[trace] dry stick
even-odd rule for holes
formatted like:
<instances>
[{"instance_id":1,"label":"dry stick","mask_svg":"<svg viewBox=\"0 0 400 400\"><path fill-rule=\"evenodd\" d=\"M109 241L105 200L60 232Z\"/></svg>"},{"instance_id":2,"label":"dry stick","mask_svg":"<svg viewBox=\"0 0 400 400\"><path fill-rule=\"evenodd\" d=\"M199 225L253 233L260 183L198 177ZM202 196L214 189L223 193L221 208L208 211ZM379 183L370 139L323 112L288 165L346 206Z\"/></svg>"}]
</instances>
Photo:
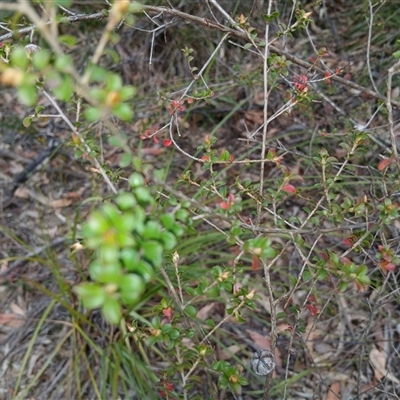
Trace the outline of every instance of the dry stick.
<instances>
[{"instance_id":1,"label":"dry stick","mask_svg":"<svg viewBox=\"0 0 400 400\"><path fill-rule=\"evenodd\" d=\"M398 164L399 163L398 158L398 153L397 149L396 138L394 132L393 113L391 96L392 94L392 79L393 75L399 72L400 68L400 60L391 67L388 71L387 92L386 103L388 113L389 130L390 134L393 156Z\"/></svg>"},{"instance_id":2,"label":"dry stick","mask_svg":"<svg viewBox=\"0 0 400 400\"><path fill-rule=\"evenodd\" d=\"M266 151L268 127L268 60L270 48L269 42L269 24L267 21L265 28L265 34L264 38L265 42L265 50L263 59L264 63L263 67L264 100L264 108L263 110L264 124L262 136L261 160L265 160ZM271 309L271 343L270 347L273 355L275 353L276 341L276 327L277 323L276 316L276 310L270 274L271 262L268 266L263 260L264 274L264 279L266 286L268 298ZM265 378L263 393L263 399L268 400L270 397L270 393L272 382L273 369ZM265 166L265 162L261 163L259 197L263 198ZM259 225L261 220L262 203L257 201L257 212L256 225ZM272 10L273 0L269 0L267 14L270 15Z\"/></svg>"},{"instance_id":3,"label":"dry stick","mask_svg":"<svg viewBox=\"0 0 400 400\"><path fill-rule=\"evenodd\" d=\"M379 93L378 89L373 78L371 69L370 60L370 52L371 44L372 30L374 14L373 8L371 0L368 0L369 4L370 16L369 22L367 22L369 26L368 33L367 51L366 58L369 77L370 79L375 92Z\"/></svg>"}]
</instances>

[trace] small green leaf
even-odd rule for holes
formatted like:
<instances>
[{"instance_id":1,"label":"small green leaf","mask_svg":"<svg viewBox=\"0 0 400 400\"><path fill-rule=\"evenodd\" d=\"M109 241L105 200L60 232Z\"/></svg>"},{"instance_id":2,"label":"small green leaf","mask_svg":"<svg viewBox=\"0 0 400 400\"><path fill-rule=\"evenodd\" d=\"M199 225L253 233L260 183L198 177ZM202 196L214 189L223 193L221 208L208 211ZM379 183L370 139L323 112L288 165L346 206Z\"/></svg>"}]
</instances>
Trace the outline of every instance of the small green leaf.
<instances>
[{"instance_id":1,"label":"small green leaf","mask_svg":"<svg viewBox=\"0 0 400 400\"><path fill-rule=\"evenodd\" d=\"M84 115L87 121L91 122L98 121L101 119L102 113L101 109L94 107L89 107L84 111Z\"/></svg>"},{"instance_id":2,"label":"small green leaf","mask_svg":"<svg viewBox=\"0 0 400 400\"><path fill-rule=\"evenodd\" d=\"M177 241L176 237L173 233L166 231L162 231L161 234L160 239L163 244L165 249L168 250L172 250L177 245Z\"/></svg>"},{"instance_id":3,"label":"small green leaf","mask_svg":"<svg viewBox=\"0 0 400 400\"><path fill-rule=\"evenodd\" d=\"M73 60L71 55L62 55L56 57L55 64L54 64L56 69L62 72L70 72L72 69L73 64Z\"/></svg>"},{"instance_id":4,"label":"small green leaf","mask_svg":"<svg viewBox=\"0 0 400 400\"><path fill-rule=\"evenodd\" d=\"M108 73L107 77L106 78L106 90L109 91L113 90L115 91L119 91L122 87L122 78L117 74L112 73Z\"/></svg>"},{"instance_id":5,"label":"small green leaf","mask_svg":"<svg viewBox=\"0 0 400 400\"><path fill-rule=\"evenodd\" d=\"M21 68L22 70L26 69L27 66L29 61L26 51L23 47L18 46L18 47L13 48L10 58L11 58L12 65Z\"/></svg>"},{"instance_id":6,"label":"small green leaf","mask_svg":"<svg viewBox=\"0 0 400 400\"><path fill-rule=\"evenodd\" d=\"M139 264L139 260L140 260L138 251L132 248L125 248L121 250L120 255L121 261L126 270L130 271L134 271L138 264Z\"/></svg>"},{"instance_id":7,"label":"small green leaf","mask_svg":"<svg viewBox=\"0 0 400 400\"><path fill-rule=\"evenodd\" d=\"M77 42L77 38L75 36L71 35L64 34L66 35L60 35L58 38L60 42L65 44L69 47L73 47L76 43Z\"/></svg>"},{"instance_id":8,"label":"small green leaf","mask_svg":"<svg viewBox=\"0 0 400 400\"><path fill-rule=\"evenodd\" d=\"M52 91L58 99L62 100L63 101L70 101L73 93L73 85L72 78L67 75L63 77L60 85L52 89Z\"/></svg>"},{"instance_id":9,"label":"small green leaf","mask_svg":"<svg viewBox=\"0 0 400 400\"><path fill-rule=\"evenodd\" d=\"M162 262L163 252L163 248L161 244L155 241L147 241L143 242L142 247L144 253L144 257L150 262L151 262L154 267L158 267L160 266Z\"/></svg>"},{"instance_id":10,"label":"small green leaf","mask_svg":"<svg viewBox=\"0 0 400 400\"><path fill-rule=\"evenodd\" d=\"M131 106L125 103L123 103L113 107L112 112L115 116L123 121L129 121L132 119L133 113Z\"/></svg>"},{"instance_id":11,"label":"small green leaf","mask_svg":"<svg viewBox=\"0 0 400 400\"><path fill-rule=\"evenodd\" d=\"M197 313L197 311L195 307L190 305L186 307L184 311L185 311L185 314L192 318L195 318Z\"/></svg>"},{"instance_id":12,"label":"small green leaf","mask_svg":"<svg viewBox=\"0 0 400 400\"><path fill-rule=\"evenodd\" d=\"M116 299L111 296L107 296L104 302L102 309L103 316L104 316L106 320L113 324L118 324L120 321L122 315L121 308L121 307L117 299Z\"/></svg>"},{"instance_id":13,"label":"small green leaf","mask_svg":"<svg viewBox=\"0 0 400 400\"><path fill-rule=\"evenodd\" d=\"M120 292L121 298L125 304L134 304L141 296L145 289L145 284L142 278L135 274L127 274L121 279L120 284Z\"/></svg>"},{"instance_id":14,"label":"small green leaf","mask_svg":"<svg viewBox=\"0 0 400 400\"><path fill-rule=\"evenodd\" d=\"M278 18L279 16L279 12L275 11L269 15L264 13L263 18L266 23L270 23L273 20Z\"/></svg>"},{"instance_id":15,"label":"small green leaf","mask_svg":"<svg viewBox=\"0 0 400 400\"><path fill-rule=\"evenodd\" d=\"M37 101L37 94L35 86L22 86L17 89L17 93L19 101L23 104L27 106L33 106Z\"/></svg>"},{"instance_id":16,"label":"small green leaf","mask_svg":"<svg viewBox=\"0 0 400 400\"><path fill-rule=\"evenodd\" d=\"M160 220L162 224L166 229L170 230L173 226L175 223L175 218L173 214L167 213L169 214L163 214L160 218Z\"/></svg>"},{"instance_id":17,"label":"small green leaf","mask_svg":"<svg viewBox=\"0 0 400 400\"><path fill-rule=\"evenodd\" d=\"M149 221L145 224L144 229L142 234L144 239L154 239L156 240L160 238L161 232L161 227L158 222L154 221Z\"/></svg>"},{"instance_id":18,"label":"small green leaf","mask_svg":"<svg viewBox=\"0 0 400 400\"><path fill-rule=\"evenodd\" d=\"M128 180L129 183L132 188L137 188L143 186L145 183L144 177L140 174L136 172L132 174L131 174Z\"/></svg>"},{"instance_id":19,"label":"small green leaf","mask_svg":"<svg viewBox=\"0 0 400 400\"><path fill-rule=\"evenodd\" d=\"M92 280L97 282L106 284L111 283L119 284L120 280L122 276L121 266L117 263L104 265L95 259L89 266L89 273Z\"/></svg>"},{"instance_id":20,"label":"small green leaf","mask_svg":"<svg viewBox=\"0 0 400 400\"><path fill-rule=\"evenodd\" d=\"M50 59L50 53L49 51L45 49L41 49L33 54L32 59L32 63L35 68L40 71L47 67L49 63Z\"/></svg>"},{"instance_id":21,"label":"small green leaf","mask_svg":"<svg viewBox=\"0 0 400 400\"><path fill-rule=\"evenodd\" d=\"M392 54L392 55L394 58L399 59L400 59L400 50L397 51Z\"/></svg>"},{"instance_id":22,"label":"small green leaf","mask_svg":"<svg viewBox=\"0 0 400 400\"><path fill-rule=\"evenodd\" d=\"M89 309L99 308L103 303L105 299L105 293L104 289L100 286L94 283L82 283L82 284L75 286L74 289L78 296L81 300L84 306Z\"/></svg>"},{"instance_id":23,"label":"small green leaf","mask_svg":"<svg viewBox=\"0 0 400 400\"><path fill-rule=\"evenodd\" d=\"M110 227L109 223L105 217L104 214L99 211L94 211L89 217L87 222L85 226L87 228L83 231L85 232L84 236L89 237L94 234L96 235L105 233L109 228Z\"/></svg>"},{"instance_id":24,"label":"small green leaf","mask_svg":"<svg viewBox=\"0 0 400 400\"><path fill-rule=\"evenodd\" d=\"M136 94L137 90L135 87L131 86L124 86L120 91L121 101L125 101L131 99Z\"/></svg>"},{"instance_id":25,"label":"small green leaf","mask_svg":"<svg viewBox=\"0 0 400 400\"><path fill-rule=\"evenodd\" d=\"M123 211L128 210L134 207L137 203L135 197L132 193L122 192L121 191L116 199L116 204L118 205L119 209Z\"/></svg>"},{"instance_id":26,"label":"small green leaf","mask_svg":"<svg viewBox=\"0 0 400 400\"><path fill-rule=\"evenodd\" d=\"M138 273L143 279L146 283L150 282L154 275L154 273L153 269L150 264L143 260L142 260L133 268L133 272Z\"/></svg>"},{"instance_id":27,"label":"small green leaf","mask_svg":"<svg viewBox=\"0 0 400 400\"><path fill-rule=\"evenodd\" d=\"M128 139L127 135L126 134L121 132L117 135L111 135L108 139L109 144L116 147L120 148L124 148Z\"/></svg>"},{"instance_id":28,"label":"small green leaf","mask_svg":"<svg viewBox=\"0 0 400 400\"><path fill-rule=\"evenodd\" d=\"M25 119L24 117L23 123L22 121L24 127L28 128L30 125L31 127L32 119L33 118L27 117Z\"/></svg>"},{"instance_id":29,"label":"small green leaf","mask_svg":"<svg viewBox=\"0 0 400 400\"><path fill-rule=\"evenodd\" d=\"M122 168L125 168L131 165L132 163L133 155L128 153L123 153L121 157L119 162L119 166Z\"/></svg>"}]
</instances>

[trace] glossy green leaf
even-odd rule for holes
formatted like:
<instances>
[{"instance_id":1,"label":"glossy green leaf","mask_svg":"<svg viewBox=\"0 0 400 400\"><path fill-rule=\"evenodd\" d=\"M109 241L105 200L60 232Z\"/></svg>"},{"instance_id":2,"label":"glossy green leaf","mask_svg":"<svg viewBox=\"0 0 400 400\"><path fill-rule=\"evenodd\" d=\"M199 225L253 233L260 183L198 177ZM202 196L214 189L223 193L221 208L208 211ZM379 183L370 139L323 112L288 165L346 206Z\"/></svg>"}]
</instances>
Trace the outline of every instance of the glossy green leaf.
<instances>
[{"instance_id":1,"label":"glossy green leaf","mask_svg":"<svg viewBox=\"0 0 400 400\"><path fill-rule=\"evenodd\" d=\"M120 293L122 301L126 304L133 304L138 301L145 289L145 284L143 280L139 275L135 274L127 274L123 276L120 282Z\"/></svg>"},{"instance_id":2,"label":"glossy green leaf","mask_svg":"<svg viewBox=\"0 0 400 400\"><path fill-rule=\"evenodd\" d=\"M160 239L166 250L171 250L176 246L178 242L176 236L172 233L167 231L163 231L162 233L161 231Z\"/></svg>"},{"instance_id":3,"label":"glossy green leaf","mask_svg":"<svg viewBox=\"0 0 400 400\"><path fill-rule=\"evenodd\" d=\"M135 269L139 263L140 259L139 254L137 250L133 248L125 248L120 251L120 258L123 266L129 271L135 271Z\"/></svg>"},{"instance_id":4,"label":"glossy green leaf","mask_svg":"<svg viewBox=\"0 0 400 400\"><path fill-rule=\"evenodd\" d=\"M160 238L161 234L161 229L162 229L159 223L155 221L149 221L145 224L144 229L142 234L144 239L154 239L156 240Z\"/></svg>"},{"instance_id":5,"label":"glossy green leaf","mask_svg":"<svg viewBox=\"0 0 400 400\"><path fill-rule=\"evenodd\" d=\"M162 224L167 230L171 230L173 226L175 223L175 218L173 214L167 213L169 214L165 214L161 215L160 220Z\"/></svg>"},{"instance_id":6,"label":"glossy green leaf","mask_svg":"<svg viewBox=\"0 0 400 400\"><path fill-rule=\"evenodd\" d=\"M195 307L190 305L186 307L185 308L185 314L192 318L195 318L197 313L197 311Z\"/></svg>"},{"instance_id":7,"label":"glossy green leaf","mask_svg":"<svg viewBox=\"0 0 400 400\"><path fill-rule=\"evenodd\" d=\"M132 188L136 188L144 185L145 183L144 177L140 174L136 172L132 174L131 174L128 180L129 183Z\"/></svg>"},{"instance_id":8,"label":"glossy green leaf","mask_svg":"<svg viewBox=\"0 0 400 400\"><path fill-rule=\"evenodd\" d=\"M152 263L153 266L157 267L161 265L163 254L163 248L161 244L155 241L145 241L142 245L144 256L148 261Z\"/></svg>"}]
</instances>

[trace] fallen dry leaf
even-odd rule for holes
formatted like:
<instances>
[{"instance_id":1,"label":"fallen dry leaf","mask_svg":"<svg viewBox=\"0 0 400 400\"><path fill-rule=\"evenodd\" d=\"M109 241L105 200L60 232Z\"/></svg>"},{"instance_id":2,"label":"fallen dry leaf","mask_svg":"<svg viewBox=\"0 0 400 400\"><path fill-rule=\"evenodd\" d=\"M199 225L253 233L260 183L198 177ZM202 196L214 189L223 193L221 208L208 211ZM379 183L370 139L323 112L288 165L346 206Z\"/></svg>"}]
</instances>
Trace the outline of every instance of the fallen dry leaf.
<instances>
[{"instance_id":1,"label":"fallen dry leaf","mask_svg":"<svg viewBox=\"0 0 400 400\"><path fill-rule=\"evenodd\" d=\"M197 313L196 317L202 320L206 320L208 318L209 318L211 312L214 308L217 303L216 302L212 302L212 303L206 305L200 309Z\"/></svg>"},{"instance_id":2,"label":"fallen dry leaf","mask_svg":"<svg viewBox=\"0 0 400 400\"><path fill-rule=\"evenodd\" d=\"M25 312L20 306L15 303L11 303L10 306L11 312L22 317L25 317L26 313Z\"/></svg>"},{"instance_id":3,"label":"fallen dry leaf","mask_svg":"<svg viewBox=\"0 0 400 400\"><path fill-rule=\"evenodd\" d=\"M384 351L375 348L371 350L369 355L369 359L374 371L375 378L380 381L381 379L385 378L395 383L395 384L399 384L400 382L395 376L386 369L386 365L387 357Z\"/></svg>"},{"instance_id":4,"label":"fallen dry leaf","mask_svg":"<svg viewBox=\"0 0 400 400\"><path fill-rule=\"evenodd\" d=\"M339 383L338 381L331 384L327 392L325 400L337 400L341 398L340 396L341 386L340 381Z\"/></svg>"},{"instance_id":5,"label":"fallen dry leaf","mask_svg":"<svg viewBox=\"0 0 400 400\"><path fill-rule=\"evenodd\" d=\"M12 313L6 313L4 314L0 314L0 325L15 328L22 326L24 322L22 317L19 315Z\"/></svg>"},{"instance_id":6,"label":"fallen dry leaf","mask_svg":"<svg viewBox=\"0 0 400 400\"><path fill-rule=\"evenodd\" d=\"M249 330L245 330L253 341L255 345L259 347L261 349L269 349L271 345L270 339L264 335L259 333L255 331Z\"/></svg>"},{"instance_id":7,"label":"fallen dry leaf","mask_svg":"<svg viewBox=\"0 0 400 400\"><path fill-rule=\"evenodd\" d=\"M62 198L57 200L53 200L50 202L50 206L54 208L62 208L70 206L72 204L72 200L70 199Z\"/></svg>"}]
</instances>

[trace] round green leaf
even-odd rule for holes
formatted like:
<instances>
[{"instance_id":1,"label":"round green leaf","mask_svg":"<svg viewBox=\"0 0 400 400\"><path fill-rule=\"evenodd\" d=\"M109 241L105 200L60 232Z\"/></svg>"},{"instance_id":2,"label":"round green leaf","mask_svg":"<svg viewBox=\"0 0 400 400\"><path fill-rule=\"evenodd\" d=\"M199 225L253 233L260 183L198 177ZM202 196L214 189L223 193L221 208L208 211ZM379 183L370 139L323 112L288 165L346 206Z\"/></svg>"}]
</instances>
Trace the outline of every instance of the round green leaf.
<instances>
[{"instance_id":1,"label":"round green leaf","mask_svg":"<svg viewBox=\"0 0 400 400\"><path fill-rule=\"evenodd\" d=\"M120 303L115 298L111 296L107 296L105 299L102 309L103 316L104 316L106 320L113 324L118 324L120 321L122 315Z\"/></svg>"},{"instance_id":2,"label":"round green leaf","mask_svg":"<svg viewBox=\"0 0 400 400\"><path fill-rule=\"evenodd\" d=\"M132 188L137 188L143 186L145 183L144 177L140 174L136 172L132 174L131 174L128 180L129 183Z\"/></svg>"},{"instance_id":3,"label":"round green leaf","mask_svg":"<svg viewBox=\"0 0 400 400\"><path fill-rule=\"evenodd\" d=\"M142 234L144 239L154 239L156 240L160 238L161 234L161 229L162 229L159 223L155 221L149 221L145 224L144 229Z\"/></svg>"},{"instance_id":4,"label":"round green leaf","mask_svg":"<svg viewBox=\"0 0 400 400\"><path fill-rule=\"evenodd\" d=\"M103 265L99 260L94 260L89 267L89 273L92 280L101 283L114 283L119 284L122 274L122 269L119 263L115 263L106 265Z\"/></svg>"},{"instance_id":5,"label":"round green leaf","mask_svg":"<svg viewBox=\"0 0 400 400\"><path fill-rule=\"evenodd\" d=\"M135 196L131 193L123 192L124 193L120 193L116 199L116 202L119 208L124 211L133 208L137 204Z\"/></svg>"},{"instance_id":6,"label":"round green leaf","mask_svg":"<svg viewBox=\"0 0 400 400\"><path fill-rule=\"evenodd\" d=\"M145 284L142 278L135 274L127 274L120 280L120 293L122 301L126 304L132 304L139 300L140 296L141 296L145 289Z\"/></svg>"},{"instance_id":7,"label":"round green leaf","mask_svg":"<svg viewBox=\"0 0 400 400\"><path fill-rule=\"evenodd\" d=\"M161 240L166 250L172 250L177 244L177 239L175 235L170 232L166 231L162 231L161 234L160 240Z\"/></svg>"},{"instance_id":8,"label":"round green leaf","mask_svg":"<svg viewBox=\"0 0 400 400\"><path fill-rule=\"evenodd\" d=\"M163 225L167 230L171 230L171 229L175 223L175 218L173 214L163 214L160 218L160 220Z\"/></svg>"},{"instance_id":9,"label":"round green leaf","mask_svg":"<svg viewBox=\"0 0 400 400\"><path fill-rule=\"evenodd\" d=\"M153 269L150 264L143 260L141 260L132 270L140 275L146 283L150 282L154 275L154 273Z\"/></svg>"},{"instance_id":10,"label":"round green leaf","mask_svg":"<svg viewBox=\"0 0 400 400\"><path fill-rule=\"evenodd\" d=\"M45 49L41 49L33 54L32 59L32 63L35 68L40 71L47 67L49 63L50 59L50 53L49 51Z\"/></svg>"},{"instance_id":11,"label":"round green leaf","mask_svg":"<svg viewBox=\"0 0 400 400\"><path fill-rule=\"evenodd\" d=\"M120 258L124 268L125 268L129 271L134 271L136 266L138 265L140 260L138 251L132 248L128 247L127 248L123 248L120 252Z\"/></svg>"},{"instance_id":12,"label":"round green leaf","mask_svg":"<svg viewBox=\"0 0 400 400\"><path fill-rule=\"evenodd\" d=\"M89 309L99 308L103 303L105 298L105 294L104 289L100 286L94 283L82 283L82 284L75 286L74 289L78 296L81 300L84 306Z\"/></svg>"},{"instance_id":13,"label":"round green leaf","mask_svg":"<svg viewBox=\"0 0 400 400\"><path fill-rule=\"evenodd\" d=\"M85 232L85 236L90 236L94 234L99 235L105 233L110 227L109 223L104 214L98 211L95 211L90 215L86 225L87 229L83 232Z\"/></svg>"},{"instance_id":14,"label":"round green leaf","mask_svg":"<svg viewBox=\"0 0 400 400\"><path fill-rule=\"evenodd\" d=\"M18 88L17 92L19 101L23 104L27 106L33 106L37 101L37 94L35 86L22 86Z\"/></svg>"},{"instance_id":15,"label":"round green leaf","mask_svg":"<svg viewBox=\"0 0 400 400\"><path fill-rule=\"evenodd\" d=\"M149 205L154 203L154 199L149 190L145 187L137 187L134 193L139 204L144 205Z\"/></svg>"},{"instance_id":16,"label":"round green leaf","mask_svg":"<svg viewBox=\"0 0 400 400\"><path fill-rule=\"evenodd\" d=\"M133 115L133 111L130 105L126 103L121 103L114 107L113 106L112 112L115 116L123 121L129 121L132 119Z\"/></svg>"},{"instance_id":17,"label":"round green leaf","mask_svg":"<svg viewBox=\"0 0 400 400\"><path fill-rule=\"evenodd\" d=\"M13 49L10 56L12 65L20 68L23 70L25 70L29 62L28 56L26 50L22 47L17 47L13 48Z\"/></svg>"},{"instance_id":18,"label":"round green leaf","mask_svg":"<svg viewBox=\"0 0 400 400\"><path fill-rule=\"evenodd\" d=\"M163 248L161 244L157 242L153 241L145 241L142 245L144 256L147 260L147 261L151 262L153 266L157 267L161 265L162 261L163 253Z\"/></svg>"}]
</instances>

